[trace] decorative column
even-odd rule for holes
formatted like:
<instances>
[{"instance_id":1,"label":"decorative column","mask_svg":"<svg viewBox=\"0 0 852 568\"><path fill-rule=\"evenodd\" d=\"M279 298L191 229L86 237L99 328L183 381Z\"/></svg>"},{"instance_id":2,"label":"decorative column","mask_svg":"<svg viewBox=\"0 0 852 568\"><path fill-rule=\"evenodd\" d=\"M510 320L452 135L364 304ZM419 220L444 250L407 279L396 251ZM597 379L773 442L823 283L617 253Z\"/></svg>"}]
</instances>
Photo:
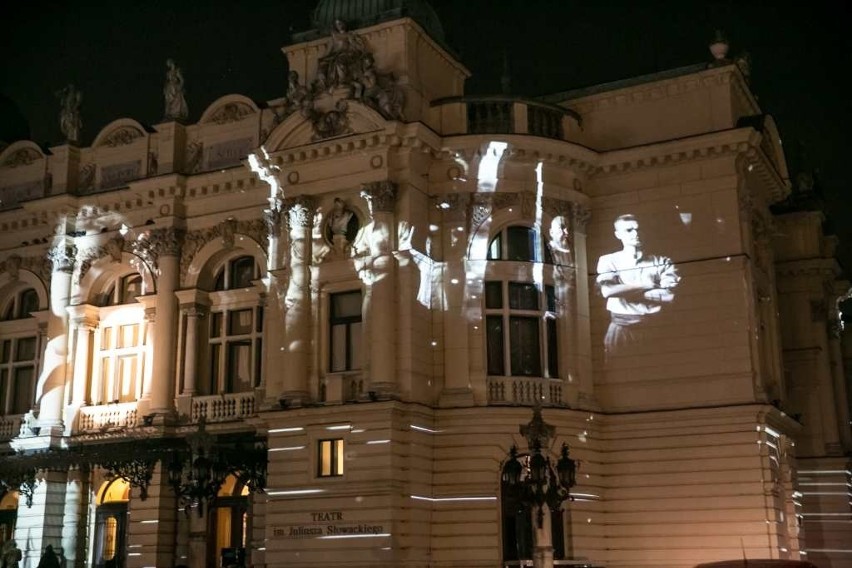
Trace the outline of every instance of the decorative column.
<instances>
[{"instance_id":1,"label":"decorative column","mask_svg":"<svg viewBox=\"0 0 852 568\"><path fill-rule=\"evenodd\" d=\"M361 195L367 202L372 220L372 231L370 235L371 277L365 304L367 308L370 341L369 386L366 390L376 393L380 396L392 396L398 391L396 372L396 330L394 313L396 283L394 260L392 252L394 224L394 215L397 193L396 185L389 181L366 183L362 189Z\"/></svg>"},{"instance_id":2,"label":"decorative column","mask_svg":"<svg viewBox=\"0 0 852 568\"><path fill-rule=\"evenodd\" d=\"M69 567L83 567L86 562L86 532L85 528L90 495L88 470L77 467L68 471L65 498L64 516L62 530L62 551Z\"/></svg>"},{"instance_id":3,"label":"decorative column","mask_svg":"<svg viewBox=\"0 0 852 568\"><path fill-rule=\"evenodd\" d=\"M467 220L470 197L469 193L457 193L443 197L441 210L443 218L442 236L443 270L442 284L446 303L443 307L443 336L438 347L442 349L444 364L444 386L438 404L443 407L466 407L473 406L474 400L471 384L469 338L468 299L468 287L465 260L468 243L468 224ZM474 283L475 288L482 288L481 284Z\"/></svg>"},{"instance_id":4,"label":"decorative column","mask_svg":"<svg viewBox=\"0 0 852 568\"><path fill-rule=\"evenodd\" d=\"M69 315L73 324L76 340L75 345L73 375L71 379L71 399L70 404L76 410L85 403L89 397L87 391L91 366L91 345L92 335L98 324L97 316L95 307L87 304L68 307Z\"/></svg>"},{"instance_id":5,"label":"decorative column","mask_svg":"<svg viewBox=\"0 0 852 568\"><path fill-rule=\"evenodd\" d=\"M268 242L268 270L266 280L266 296L264 306L263 330L264 336L264 355L259 397L259 402L266 407L278 406L278 397L284 392L283 373L271 371L275 369L283 369L286 362L285 312L285 300L288 287L288 271L282 260L281 232L287 212L282 212L283 204L279 199L270 198L271 206L263 212L263 218L267 228Z\"/></svg>"},{"instance_id":6,"label":"decorative column","mask_svg":"<svg viewBox=\"0 0 852 568\"><path fill-rule=\"evenodd\" d=\"M592 370L592 354L590 324L589 283L587 277L576 278L576 288L575 295L577 302L574 325L576 336L576 364L575 369L578 376L573 379L579 382L578 407L585 409L596 409L598 405L594 393ZM587 206L572 202L572 227L574 240L575 262L575 272L584 276L589 273L589 267L587 255L587 225L591 215L591 211Z\"/></svg>"},{"instance_id":7,"label":"decorative column","mask_svg":"<svg viewBox=\"0 0 852 568\"><path fill-rule=\"evenodd\" d=\"M65 385L68 350L68 316L67 309L70 297L72 273L76 251L71 238L62 235L56 237L53 248L48 252L48 257L52 264L52 270L50 288L50 314L48 319L47 332L48 343L44 353L43 369L38 381L36 392L36 403L39 409L38 421L41 428L40 435L47 436L62 429L62 417L63 393Z\"/></svg>"},{"instance_id":8,"label":"decorative column","mask_svg":"<svg viewBox=\"0 0 852 568\"><path fill-rule=\"evenodd\" d=\"M283 378L281 400L291 407L304 405L309 399L308 374L310 356L311 316L310 264L311 260L311 235L315 206L313 199L305 195L285 200L284 205L288 219L290 243L290 278L285 300L284 359L286 372Z\"/></svg>"},{"instance_id":9,"label":"decorative column","mask_svg":"<svg viewBox=\"0 0 852 568\"><path fill-rule=\"evenodd\" d=\"M179 263L184 231L175 227L152 230L147 239L143 239L142 244L148 246L158 274L156 296L156 325L153 346L152 381L150 396L150 412L159 416L172 415L174 410L177 309L177 301L175 292L179 284Z\"/></svg>"},{"instance_id":10,"label":"decorative column","mask_svg":"<svg viewBox=\"0 0 852 568\"><path fill-rule=\"evenodd\" d=\"M181 309L186 318L186 335L184 369L184 381L182 393L184 395L193 396L196 392L196 380L197 348L198 324L199 318L204 317L205 313L201 311L199 306L193 305Z\"/></svg>"}]
</instances>

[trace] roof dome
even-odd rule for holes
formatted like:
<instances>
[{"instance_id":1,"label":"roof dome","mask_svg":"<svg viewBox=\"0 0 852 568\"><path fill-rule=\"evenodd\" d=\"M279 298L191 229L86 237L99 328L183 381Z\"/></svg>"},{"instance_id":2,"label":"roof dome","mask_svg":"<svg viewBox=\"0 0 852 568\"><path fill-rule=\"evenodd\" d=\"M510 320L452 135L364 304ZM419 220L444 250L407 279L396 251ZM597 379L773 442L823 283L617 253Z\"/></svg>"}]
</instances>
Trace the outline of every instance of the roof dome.
<instances>
[{"instance_id":1,"label":"roof dome","mask_svg":"<svg viewBox=\"0 0 852 568\"><path fill-rule=\"evenodd\" d=\"M431 38L443 45L445 43L443 30L440 22L432 7L424 0L321 0L312 15L312 26L322 33L329 32L335 20L339 19L345 22L350 29L360 28L403 17L409 17L417 22Z\"/></svg>"}]
</instances>

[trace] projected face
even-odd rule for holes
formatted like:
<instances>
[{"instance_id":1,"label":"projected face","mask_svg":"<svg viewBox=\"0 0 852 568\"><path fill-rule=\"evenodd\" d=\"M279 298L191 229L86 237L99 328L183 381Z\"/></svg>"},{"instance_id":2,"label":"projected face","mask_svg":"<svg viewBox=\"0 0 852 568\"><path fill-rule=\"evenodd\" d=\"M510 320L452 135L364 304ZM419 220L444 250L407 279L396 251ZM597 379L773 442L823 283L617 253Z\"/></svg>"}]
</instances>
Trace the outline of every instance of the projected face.
<instances>
[{"instance_id":1,"label":"projected face","mask_svg":"<svg viewBox=\"0 0 852 568\"><path fill-rule=\"evenodd\" d=\"M680 282L676 267L668 257L650 254L643 251L638 218L629 214L620 216L614 220L614 235L622 244L622 250L601 256L598 261L596 279L602 295L607 299L607 309L610 313L610 324L604 340L607 356L629 354L646 339L645 328L650 318L661 312L664 306L675 299L674 289Z\"/></svg>"}]
</instances>

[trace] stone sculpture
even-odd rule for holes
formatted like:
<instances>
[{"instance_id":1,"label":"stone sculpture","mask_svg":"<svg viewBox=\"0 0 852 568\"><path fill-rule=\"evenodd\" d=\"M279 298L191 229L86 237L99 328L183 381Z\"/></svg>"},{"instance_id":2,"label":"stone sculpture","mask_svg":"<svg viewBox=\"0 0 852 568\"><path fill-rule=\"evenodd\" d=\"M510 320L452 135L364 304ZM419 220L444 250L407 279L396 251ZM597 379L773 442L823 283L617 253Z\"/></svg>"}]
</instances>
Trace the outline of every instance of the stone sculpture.
<instances>
[{"instance_id":1,"label":"stone sculpture","mask_svg":"<svg viewBox=\"0 0 852 568\"><path fill-rule=\"evenodd\" d=\"M184 80L181 70L176 65L172 59L167 59L166 64L167 69L166 74L166 79L164 87L165 109L164 120L185 120L188 116L188 109L184 94Z\"/></svg>"},{"instance_id":2,"label":"stone sculpture","mask_svg":"<svg viewBox=\"0 0 852 568\"><path fill-rule=\"evenodd\" d=\"M82 122L80 115L80 107L82 100L82 93L73 86L72 83L56 93L61 102L60 117L60 128L67 142L71 143L75 143L79 141Z\"/></svg>"}]
</instances>

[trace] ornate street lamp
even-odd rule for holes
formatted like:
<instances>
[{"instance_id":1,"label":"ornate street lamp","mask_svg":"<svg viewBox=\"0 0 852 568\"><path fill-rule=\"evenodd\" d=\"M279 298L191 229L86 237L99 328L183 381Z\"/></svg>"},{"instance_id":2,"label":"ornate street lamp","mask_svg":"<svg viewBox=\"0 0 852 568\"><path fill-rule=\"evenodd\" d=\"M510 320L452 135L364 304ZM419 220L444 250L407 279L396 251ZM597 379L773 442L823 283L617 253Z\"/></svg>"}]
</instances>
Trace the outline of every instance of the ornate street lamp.
<instances>
[{"instance_id":1,"label":"ornate street lamp","mask_svg":"<svg viewBox=\"0 0 852 568\"><path fill-rule=\"evenodd\" d=\"M526 508L535 510L536 523L540 533L543 526L545 504L552 514L561 512L563 502L572 498L570 492L576 483L577 462L570 457L568 444L563 443L558 459L547 455L550 441L555 436L555 427L547 424L543 421L540 407L536 406L533 413L533 417L529 423L520 427L520 433L528 440L529 456L525 459L519 459L517 448L513 445L509 452L509 457L503 468L502 479L511 496ZM539 543L537 538L536 547L536 566L552 565L552 547ZM550 554L543 553L542 548L549 549ZM542 558L551 558L549 562Z\"/></svg>"}]
</instances>

